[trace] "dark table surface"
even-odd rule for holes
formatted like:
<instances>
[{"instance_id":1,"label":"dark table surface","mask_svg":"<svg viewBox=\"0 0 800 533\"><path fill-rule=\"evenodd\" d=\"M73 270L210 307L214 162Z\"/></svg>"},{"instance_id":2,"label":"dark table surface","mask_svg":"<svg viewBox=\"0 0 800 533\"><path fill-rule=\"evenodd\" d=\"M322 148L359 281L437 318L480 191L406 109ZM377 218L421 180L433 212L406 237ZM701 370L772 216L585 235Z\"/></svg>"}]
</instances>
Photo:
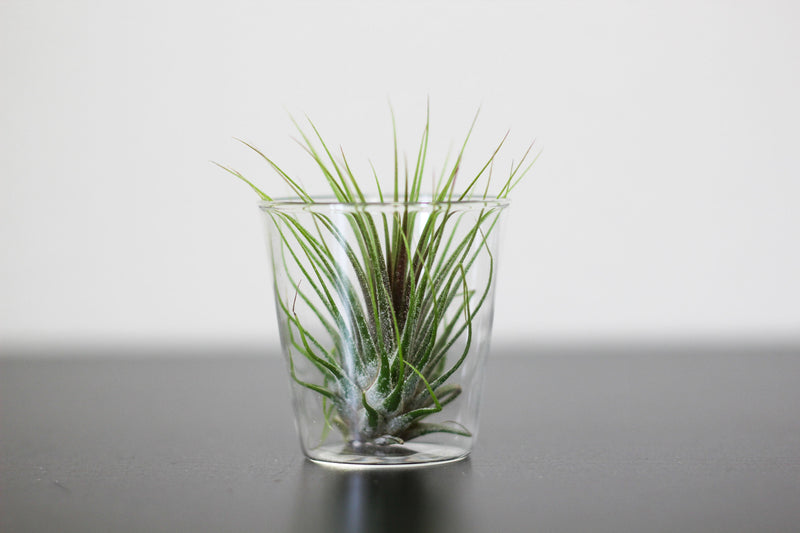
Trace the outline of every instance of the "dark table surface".
<instances>
[{"instance_id":1,"label":"dark table surface","mask_svg":"<svg viewBox=\"0 0 800 533\"><path fill-rule=\"evenodd\" d=\"M388 470L336 470L303 459L294 431L283 361L273 356L205 351L195 358L155 352L129 355L108 352L78 358L0 358L0 532L282 532L286 531L423 532L800 532L800 347L693 347L507 350L489 358L479 441L470 459L442 466Z\"/></svg>"}]
</instances>

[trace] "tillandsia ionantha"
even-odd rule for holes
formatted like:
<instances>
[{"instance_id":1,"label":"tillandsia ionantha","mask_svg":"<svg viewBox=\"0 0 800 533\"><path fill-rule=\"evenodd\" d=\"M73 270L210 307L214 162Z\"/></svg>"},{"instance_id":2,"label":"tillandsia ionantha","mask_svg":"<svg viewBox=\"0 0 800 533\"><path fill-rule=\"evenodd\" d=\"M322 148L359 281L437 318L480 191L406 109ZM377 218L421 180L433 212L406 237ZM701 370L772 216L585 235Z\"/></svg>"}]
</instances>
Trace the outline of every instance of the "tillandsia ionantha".
<instances>
[{"instance_id":1,"label":"tillandsia ionantha","mask_svg":"<svg viewBox=\"0 0 800 533\"><path fill-rule=\"evenodd\" d=\"M375 453L427 434L439 432L471 437L470 429L455 422L429 422L428 418L458 398L463 388L453 380L469 354L473 340L473 322L484 307L494 278L495 262L487 242L509 194L530 169L539 155L531 155L533 143L511 169L494 195L489 194L495 158L507 139L508 133L459 193L455 189L467 143L477 121L477 113L456 157L435 180L429 196L423 194L423 177L426 170L430 125L428 113L413 168L407 166L401 179L395 118L392 112L394 166L392 191L386 196L373 163L369 180L377 186L377 200L364 195L365 184L356 177L342 149L334 156L314 123L308 120L309 131L292 119L300 135L300 145L318 166L337 204L351 207L335 216L314 206L330 204L332 200L316 198L264 153L250 143L240 141L264 160L296 194L291 209L269 209L286 201L274 200L238 171L218 165L250 186L259 196L273 222L279 242L273 248L273 266L288 272L289 293L281 295L276 282L276 299L282 338L292 381L317 395L323 418L322 443L334 427L352 452ZM469 283L471 269L479 259L489 264L489 274L476 287ZM459 205L481 203L476 215L465 222ZM312 372L299 373L300 362ZM365 209L376 204L386 209ZM426 211L413 208L425 203Z\"/></svg>"}]
</instances>

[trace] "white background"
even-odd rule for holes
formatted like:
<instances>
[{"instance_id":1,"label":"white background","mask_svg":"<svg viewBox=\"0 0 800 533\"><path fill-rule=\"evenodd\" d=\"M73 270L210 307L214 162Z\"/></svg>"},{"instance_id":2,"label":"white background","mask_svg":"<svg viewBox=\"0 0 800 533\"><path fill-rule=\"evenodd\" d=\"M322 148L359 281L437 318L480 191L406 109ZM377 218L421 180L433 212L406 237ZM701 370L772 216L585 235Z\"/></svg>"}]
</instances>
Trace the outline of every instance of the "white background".
<instances>
[{"instance_id":1,"label":"white background","mask_svg":"<svg viewBox=\"0 0 800 533\"><path fill-rule=\"evenodd\" d=\"M450 145L461 140L478 105L482 108L469 162L475 166L511 128L506 165L535 138L543 153L532 174L516 191L503 243L494 338L502 342L610 339L794 339L800 331L800 31L800 3L788 1L527 2L350 3L0 0L0 346L94 343L271 343L277 340L268 263L253 192L209 163L213 159L241 169L277 196L286 191L277 178L232 137L246 138L301 175L307 170L286 112L311 116L327 137L362 164L371 157L384 171L391 152L390 99L397 113L402 145L412 158L430 97L433 135L430 161L441 166Z\"/></svg>"}]
</instances>

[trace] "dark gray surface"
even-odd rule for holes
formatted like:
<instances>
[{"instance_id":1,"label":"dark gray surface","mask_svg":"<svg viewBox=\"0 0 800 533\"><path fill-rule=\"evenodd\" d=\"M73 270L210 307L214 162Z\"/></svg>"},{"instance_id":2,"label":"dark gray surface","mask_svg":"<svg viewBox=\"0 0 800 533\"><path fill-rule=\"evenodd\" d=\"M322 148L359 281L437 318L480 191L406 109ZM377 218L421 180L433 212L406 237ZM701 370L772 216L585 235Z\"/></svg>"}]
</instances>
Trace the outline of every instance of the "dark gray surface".
<instances>
[{"instance_id":1,"label":"dark gray surface","mask_svg":"<svg viewBox=\"0 0 800 533\"><path fill-rule=\"evenodd\" d=\"M62 531L235 532L331 531L502 532L556 531L629 532L800 532L800 349L615 349L505 353L490 359L479 443L470 460L444 466L393 471L338 471L305 461L300 454L292 422L283 365L279 359L242 357L49 360L0 359L0 532Z\"/></svg>"}]
</instances>

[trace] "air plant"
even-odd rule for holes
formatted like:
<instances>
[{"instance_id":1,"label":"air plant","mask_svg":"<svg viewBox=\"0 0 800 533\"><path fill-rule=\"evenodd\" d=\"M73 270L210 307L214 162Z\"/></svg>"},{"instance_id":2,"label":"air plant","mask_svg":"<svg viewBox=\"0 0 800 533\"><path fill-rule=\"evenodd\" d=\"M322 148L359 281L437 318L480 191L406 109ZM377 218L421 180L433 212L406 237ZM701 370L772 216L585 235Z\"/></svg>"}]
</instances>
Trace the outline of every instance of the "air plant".
<instances>
[{"instance_id":1,"label":"air plant","mask_svg":"<svg viewBox=\"0 0 800 533\"><path fill-rule=\"evenodd\" d=\"M393 185L386 195L373 165L367 182L356 177L342 149L335 157L312 121L308 120L308 131L293 120L301 139L299 143L318 166L335 200L315 198L293 177L252 144L240 141L266 162L297 196L291 201L273 199L235 169L218 165L250 186L262 200L261 207L271 217L273 237L272 260L276 275L276 304L291 380L317 398L323 421L320 441L324 442L332 429L340 432L347 451L372 455L426 434L445 433L469 437L472 431L455 421L433 422L429 419L462 394L457 373L473 349L474 321L490 304L496 261L487 243L509 194L530 169L538 156L531 156L532 144L503 180L497 193L489 195L495 158L508 137L508 133L459 192L455 191L466 147L476 122L477 114L453 163L444 169L427 197L422 191L427 162L430 121L428 112L413 169L407 165L401 179L395 118L392 113L394 166ZM471 276L474 265L488 262L488 275ZM377 199L370 198L362 192L369 181L377 185ZM285 272L285 294L277 282L277 271ZM464 206L470 207L470 217L465 216Z\"/></svg>"}]
</instances>

